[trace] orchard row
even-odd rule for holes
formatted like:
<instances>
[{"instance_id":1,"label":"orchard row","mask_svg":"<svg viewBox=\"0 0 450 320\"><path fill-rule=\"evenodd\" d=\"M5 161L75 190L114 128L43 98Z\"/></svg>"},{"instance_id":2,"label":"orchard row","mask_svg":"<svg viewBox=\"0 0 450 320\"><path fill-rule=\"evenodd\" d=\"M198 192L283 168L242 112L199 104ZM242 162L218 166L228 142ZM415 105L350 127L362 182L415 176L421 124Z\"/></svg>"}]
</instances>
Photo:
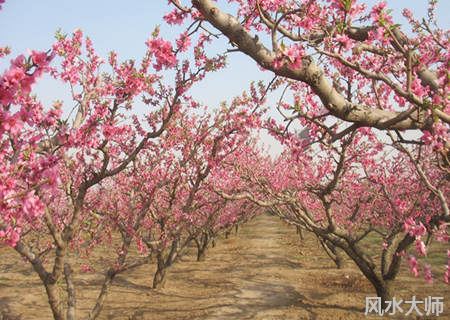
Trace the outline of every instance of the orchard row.
<instances>
[{"instance_id":1,"label":"orchard row","mask_svg":"<svg viewBox=\"0 0 450 320\"><path fill-rule=\"evenodd\" d=\"M146 42L147 49L140 60L122 60L112 51L105 60L98 56L90 39L77 29L70 36L59 33L51 50L16 56L0 79L0 240L30 263L44 285L54 319L75 319L77 307L73 273L89 271L89 254L98 247L109 247L111 263L105 270L97 298L92 304L88 319L98 318L116 275L144 264L156 264L152 287L162 287L167 270L195 243L199 261L219 233L268 210L299 229L314 234L338 267L344 254L354 262L384 301L392 300L392 284L399 272L402 261L406 261L415 276L423 275L426 281L450 281L450 265L430 265L426 257L431 238L448 245L450 178L448 79L448 33L434 26L435 1L430 1L429 20L417 21L408 10L404 14L412 28L410 37L401 31L382 2L370 9L355 1L235 1L238 11L229 16L211 0L172 1L173 10L164 17L169 25L186 23L186 30L172 41L161 38L158 27ZM274 74L273 81L249 85L249 90L219 106L205 106L189 94L192 87L226 66L226 54L215 54L207 45L217 37L226 37L233 47L229 52L240 51ZM32 89L44 75L64 84L70 92L72 102L54 101L52 106L44 106ZM265 129L283 145L283 152L275 157L259 146L257 135ZM382 239L376 262L365 241L373 234ZM267 110L278 110L284 122L268 118ZM218 36L203 26L208 22L219 32ZM0 48L1 58L9 54L9 48ZM269 97L281 93L275 104ZM444 277L433 278L434 269ZM416 131L410 139L405 130Z\"/></svg>"}]
</instances>

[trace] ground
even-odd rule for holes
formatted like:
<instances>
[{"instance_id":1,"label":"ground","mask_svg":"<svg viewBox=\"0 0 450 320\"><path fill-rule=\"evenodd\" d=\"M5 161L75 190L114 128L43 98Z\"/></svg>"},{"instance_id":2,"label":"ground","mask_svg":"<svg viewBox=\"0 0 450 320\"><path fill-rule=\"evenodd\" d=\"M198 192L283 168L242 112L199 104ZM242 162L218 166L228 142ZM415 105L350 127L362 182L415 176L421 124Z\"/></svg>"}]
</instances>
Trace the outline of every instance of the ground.
<instances>
[{"instance_id":1,"label":"ground","mask_svg":"<svg viewBox=\"0 0 450 320\"><path fill-rule=\"evenodd\" d=\"M208 251L205 262L195 262L194 253L188 254L170 270L165 287L157 291L151 290L151 267L145 266L117 278L101 315L100 319L145 319L152 320L175 319L289 319L364 319L365 297L375 293L370 285L349 261L341 271L336 269L314 238L310 234L301 242L294 228L269 215L261 215L240 228L238 234L218 241L216 246ZM2 247L0 266L0 319L2 314L24 319L51 319L51 314L38 278L27 264L21 261L11 249ZM419 298L430 296L443 296L445 305L450 297L447 285L438 280L431 286L422 280L413 278L403 269L396 291L396 296L410 299L414 294ZM84 274L76 279L80 318L84 318L98 289L102 273ZM450 319L450 314L444 305L445 314L440 319ZM96 255L100 256L106 251L98 251Z\"/></svg>"}]
</instances>

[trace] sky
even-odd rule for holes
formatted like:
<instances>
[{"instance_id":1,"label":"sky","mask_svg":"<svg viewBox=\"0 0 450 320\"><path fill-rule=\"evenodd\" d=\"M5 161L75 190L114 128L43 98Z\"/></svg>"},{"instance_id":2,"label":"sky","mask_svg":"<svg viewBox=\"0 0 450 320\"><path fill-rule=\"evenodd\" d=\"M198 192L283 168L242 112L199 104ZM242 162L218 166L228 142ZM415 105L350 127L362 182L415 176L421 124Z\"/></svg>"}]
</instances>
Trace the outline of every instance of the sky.
<instances>
[{"instance_id":1,"label":"sky","mask_svg":"<svg viewBox=\"0 0 450 320\"><path fill-rule=\"evenodd\" d=\"M69 33L78 28L91 38L97 51L102 57L106 57L109 51L115 50L121 59L140 59L145 51L145 42L156 26L162 24L161 31L163 36L174 39L179 33L180 29L164 26L163 15L171 10L167 0L130 0L126 1L110 0L81 0L75 1L41 0L37 1L27 0L6 0L0 13L0 46L9 46L12 50L11 58L18 54L26 53L28 49L48 50L54 41L55 32L60 29L65 33ZM262 72L251 59L239 53L233 53L228 57L229 67L214 74L209 74L207 80L194 87L191 94L204 103L211 105L217 105L221 102L239 94L249 87L250 80L270 80L272 75L268 72ZM46 103L59 99L66 100L68 96L68 90L62 85L48 79L43 79L36 89L41 100ZM426 15L427 0L389 0L387 5L394 10L393 14L402 22L401 15L402 9L406 7L412 10L415 15L422 16ZM450 0L439 0L438 5L438 21L443 29L448 29L450 24L448 17L450 10ZM8 58L0 62L0 74L8 65ZM229 5L226 1L219 1L221 8L225 11ZM373 5L377 0L363 0L369 5ZM226 43L224 39L221 44L225 49Z\"/></svg>"}]
</instances>

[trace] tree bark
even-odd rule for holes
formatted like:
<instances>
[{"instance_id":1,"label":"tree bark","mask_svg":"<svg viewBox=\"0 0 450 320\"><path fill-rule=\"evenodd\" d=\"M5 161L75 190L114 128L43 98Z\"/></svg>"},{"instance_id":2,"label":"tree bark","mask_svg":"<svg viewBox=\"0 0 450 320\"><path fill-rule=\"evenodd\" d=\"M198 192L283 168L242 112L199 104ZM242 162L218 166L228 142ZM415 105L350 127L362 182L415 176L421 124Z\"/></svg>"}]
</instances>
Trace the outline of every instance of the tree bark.
<instances>
[{"instance_id":1,"label":"tree bark","mask_svg":"<svg viewBox=\"0 0 450 320\"><path fill-rule=\"evenodd\" d=\"M155 289L160 289L164 287L166 274L166 270L168 266L165 260L163 252L159 252L156 257L157 261L157 269L154 275L153 280L152 288Z\"/></svg>"},{"instance_id":2,"label":"tree bark","mask_svg":"<svg viewBox=\"0 0 450 320\"><path fill-rule=\"evenodd\" d=\"M96 319L99 315L102 309L107 296L108 291L115 277L116 273L113 268L110 268L107 272L104 279L101 290L94 307L90 313L88 319L92 320Z\"/></svg>"},{"instance_id":3,"label":"tree bark","mask_svg":"<svg viewBox=\"0 0 450 320\"><path fill-rule=\"evenodd\" d=\"M197 250L197 260L198 262L203 261L205 260L205 256L207 248L209 242L209 238L207 234L203 234L200 239L200 241L196 240Z\"/></svg>"},{"instance_id":4,"label":"tree bark","mask_svg":"<svg viewBox=\"0 0 450 320\"><path fill-rule=\"evenodd\" d=\"M320 242L324 250L331 259L335 264L337 269L341 269L343 266L343 258L339 251L338 251L336 246L330 242L326 240L323 240L319 239Z\"/></svg>"},{"instance_id":5,"label":"tree bark","mask_svg":"<svg viewBox=\"0 0 450 320\"><path fill-rule=\"evenodd\" d=\"M198 262L203 261L205 261L206 247L200 247L202 248L198 248L197 253L197 260Z\"/></svg>"},{"instance_id":6,"label":"tree bark","mask_svg":"<svg viewBox=\"0 0 450 320\"><path fill-rule=\"evenodd\" d=\"M333 115L345 121L352 122L362 127L366 126L377 128L382 130L391 129L403 130L412 129L424 129L429 128L433 120L429 117L423 121L418 121L420 114L416 111L407 117L399 119L403 114L399 112L377 108L373 106L354 104L334 88L331 81L326 77L324 72L321 67L315 64L311 56L304 58L301 69L296 69L286 66L276 69L273 62L276 58L276 54L265 46L258 38L251 35L241 24L239 20L235 17L222 11L217 7L217 3L212 0L191 0L193 6L201 12L204 18L225 35L231 42L237 46L238 50L249 56L257 63L265 69L269 70L280 76L303 82L310 86L313 92L319 97L322 102L324 107Z\"/></svg>"},{"instance_id":7,"label":"tree bark","mask_svg":"<svg viewBox=\"0 0 450 320\"><path fill-rule=\"evenodd\" d=\"M75 307L76 309L76 302L75 287L73 281L72 272L73 274L72 269L69 264L65 263L64 266L64 275L66 283L67 289L66 288L67 296L67 311L66 316L67 314L67 320L75 320L76 318Z\"/></svg>"},{"instance_id":8,"label":"tree bark","mask_svg":"<svg viewBox=\"0 0 450 320\"><path fill-rule=\"evenodd\" d=\"M48 299L48 300L52 313L55 320L66 320L63 309L62 304L62 302L58 291L58 287L54 284L52 284L44 283Z\"/></svg>"},{"instance_id":9,"label":"tree bark","mask_svg":"<svg viewBox=\"0 0 450 320\"><path fill-rule=\"evenodd\" d=\"M296 227L296 231L299 236L301 241L305 240L304 239L303 231L301 227L297 226Z\"/></svg>"},{"instance_id":10,"label":"tree bark","mask_svg":"<svg viewBox=\"0 0 450 320\"><path fill-rule=\"evenodd\" d=\"M392 281L383 279L382 275L377 275L375 270L375 266L364 254L356 245L345 245L341 242L332 243L337 247L340 247L355 263L366 278L372 285L376 289L377 296L381 298L382 302L383 309L385 309L387 305L386 302L392 300L392 296L391 285Z\"/></svg>"},{"instance_id":11,"label":"tree bark","mask_svg":"<svg viewBox=\"0 0 450 320\"><path fill-rule=\"evenodd\" d=\"M387 301L391 301L392 299L392 293L391 282L389 281L385 281L378 279L373 279L373 281L369 279L374 287L376 291L378 297L382 298L381 299L383 310L385 310L387 306Z\"/></svg>"},{"instance_id":12,"label":"tree bark","mask_svg":"<svg viewBox=\"0 0 450 320\"><path fill-rule=\"evenodd\" d=\"M42 262L38 256L34 254L30 247L20 240L16 245L14 249L23 257L29 261L32 265L34 270L39 276L45 288L48 300L53 316L55 320L66 320L63 307L63 302L60 296L58 288L56 284L58 279L55 279L54 275L59 275L59 272L52 272L54 273L47 272Z\"/></svg>"},{"instance_id":13,"label":"tree bark","mask_svg":"<svg viewBox=\"0 0 450 320\"><path fill-rule=\"evenodd\" d=\"M166 267L164 266L160 267L159 265L154 276L153 281L152 288L155 289L160 289L164 287L166 278Z\"/></svg>"}]
</instances>

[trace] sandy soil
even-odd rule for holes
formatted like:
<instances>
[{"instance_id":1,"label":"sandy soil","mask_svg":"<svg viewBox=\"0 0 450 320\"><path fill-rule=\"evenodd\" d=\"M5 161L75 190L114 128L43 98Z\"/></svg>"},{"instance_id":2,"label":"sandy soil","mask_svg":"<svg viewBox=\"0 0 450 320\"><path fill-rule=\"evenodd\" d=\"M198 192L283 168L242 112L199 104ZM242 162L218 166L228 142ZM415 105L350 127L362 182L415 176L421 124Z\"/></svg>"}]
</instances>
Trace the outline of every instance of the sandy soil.
<instances>
[{"instance_id":1,"label":"sandy soil","mask_svg":"<svg viewBox=\"0 0 450 320\"><path fill-rule=\"evenodd\" d=\"M349 262L344 269L337 270L312 236L308 236L301 243L294 229L274 217L262 215L242 227L237 235L218 241L216 247L209 250L205 261L196 263L193 252L187 255L170 270L165 288L158 291L151 290L152 267L144 266L117 278L101 315L100 319L147 319L152 320L175 319L337 319L379 319L380 317L364 317L365 296L373 296L373 288ZM44 292L37 277L28 265L21 261L11 249L3 248L0 252L2 258L0 262L0 314L15 316L19 319L52 319ZM407 272L402 272L395 296L409 299L414 294L420 298L431 296L444 296L444 301L449 301L450 296L448 286L440 282L428 286L424 281L411 278ZM98 290L102 273L83 274L76 279L80 318L86 315ZM450 314L444 305L445 314L440 319L450 319ZM103 255L101 250L96 255Z\"/></svg>"}]
</instances>

